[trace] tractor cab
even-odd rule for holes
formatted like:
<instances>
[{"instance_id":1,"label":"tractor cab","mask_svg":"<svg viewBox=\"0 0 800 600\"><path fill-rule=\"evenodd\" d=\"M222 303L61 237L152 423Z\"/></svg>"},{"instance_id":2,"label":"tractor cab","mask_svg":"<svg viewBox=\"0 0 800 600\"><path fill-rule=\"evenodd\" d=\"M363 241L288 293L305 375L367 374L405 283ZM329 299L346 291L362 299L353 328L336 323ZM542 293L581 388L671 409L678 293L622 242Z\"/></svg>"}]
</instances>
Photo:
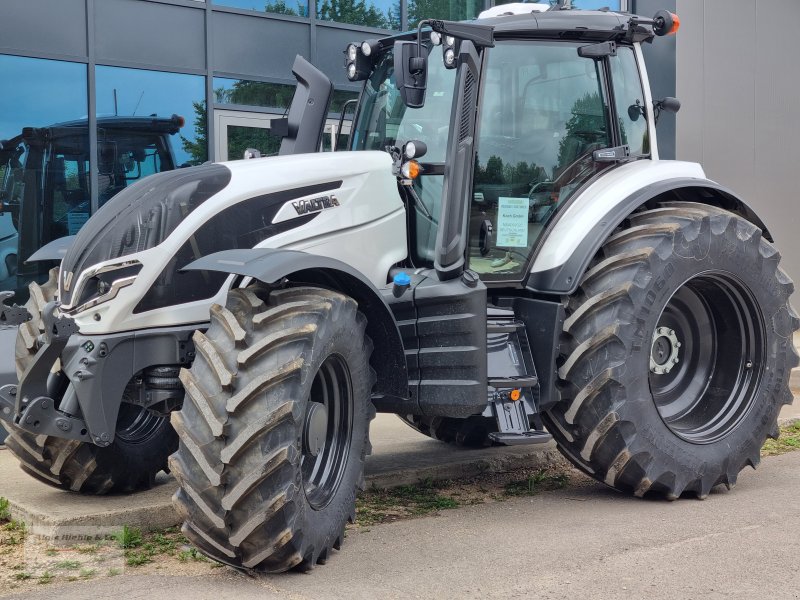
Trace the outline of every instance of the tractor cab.
<instances>
[{"instance_id":1,"label":"tractor cab","mask_svg":"<svg viewBox=\"0 0 800 600\"><path fill-rule=\"evenodd\" d=\"M539 10L542 5L517 5L525 11L515 11L465 24L425 20L415 33L351 45L346 49L348 78L365 81L351 136L351 150L394 150L398 158L397 169L408 210L409 267L432 267L455 276L469 268L487 282L518 283L526 278L544 233L564 206L598 176L626 162L657 158L653 101L649 95L639 43L674 30L673 16L663 11L652 20L604 11ZM469 211L468 232L440 231L440 219L454 217L466 207Z\"/></svg>"}]
</instances>

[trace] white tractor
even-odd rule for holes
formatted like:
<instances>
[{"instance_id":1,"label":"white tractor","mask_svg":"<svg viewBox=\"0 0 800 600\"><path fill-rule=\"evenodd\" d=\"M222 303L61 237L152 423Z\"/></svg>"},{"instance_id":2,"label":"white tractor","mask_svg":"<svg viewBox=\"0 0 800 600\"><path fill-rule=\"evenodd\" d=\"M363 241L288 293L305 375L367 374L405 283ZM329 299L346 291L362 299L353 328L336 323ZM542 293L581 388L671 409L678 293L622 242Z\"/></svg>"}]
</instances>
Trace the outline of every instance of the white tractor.
<instances>
[{"instance_id":1,"label":"white tractor","mask_svg":"<svg viewBox=\"0 0 800 600\"><path fill-rule=\"evenodd\" d=\"M0 414L10 432L8 446L30 474L61 488L95 494L146 488L167 464L180 485L175 497L187 537L206 555L235 567L270 572L311 568L340 546L362 481L370 421L376 411L395 413L428 436L459 444L535 444L552 440L579 469L617 489L641 496L705 496L717 485L733 486L742 467L757 465L764 438L777 435L778 411L793 399L787 381L798 360L791 338L799 322L788 301L793 288L765 225L743 199L707 178L698 164L659 160L655 124L660 111L678 109L676 99L652 99L640 45L677 29L676 17L662 10L653 19L612 12L567 10L562 5L551 11L501 15L472 22L422 21L416 31L347 46L345 62L349 80L364 82L347 151L317 154L333 85L301 58L294 65L299 84L288 117L280 156L196 167L150 176L119 193L95 214L68 245L55 242L33 258L64 258L46 286L33 285L26 309L6 305L0 318L21 323L16 351L20 385L0 388Z\"/></svg>"}]
</instances>

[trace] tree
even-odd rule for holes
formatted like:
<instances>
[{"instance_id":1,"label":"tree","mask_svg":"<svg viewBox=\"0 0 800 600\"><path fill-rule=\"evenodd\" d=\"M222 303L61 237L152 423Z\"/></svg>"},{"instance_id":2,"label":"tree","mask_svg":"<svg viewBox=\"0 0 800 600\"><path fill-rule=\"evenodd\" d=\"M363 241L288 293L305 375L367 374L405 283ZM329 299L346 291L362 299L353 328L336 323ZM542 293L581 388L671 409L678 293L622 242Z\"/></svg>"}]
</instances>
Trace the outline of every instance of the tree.
<instances>
[{"instance_id":1,"label":"tree","mask_svg":"<svg viewBox=\"0 0 800 600\"><path fill-rule=\"evenodd\" d=\"M278 0L274 1L267 1L265 5L265 12L289 15L308 17L308 12L307 3L296 2L298 8L292 8L283 0Z\"/></svg>"},{"instance_id":2,"label":"tree","mask_svg":"<svg viewBox=\"0 0 800 600\"><path fill-rule=\"evenodd\" d=\"M416 27L420 20L434 18L438 19L457 20L461 20L475 18L483 4L477 0L409 0L408 5L408 24L411 28Z\"/></svg>"},{"instance_id":3,"label":"tree","mask_svg":"<svg viewBox=\"0 0 800 600\"><path fill-rule=\"evenodd\" d=\"M557 172L572 163L584 152L584 148L596 143L603 142L606 136L603 104L598 92L588 93L576 100L571 110L571 116L566 125L566 134L561 141L559 148L558 163L552 171Z\"/></svg>"},{"instance_id":4,"label":"tree","mask_svg":"<svg viewBox=\"0 0 800 600\"><path fill-rule=\"evenodd\" d=\"M387 29L392 28L392 10L386 15L372 4L366 6L366 0L323 0L319 6L317 15L319 19ZM396 16L399 17L399 11Z\"/></svg>"},{"instance_id":5,"label":"tree","mask_svg":"<svg viewBox=\"0 0 800 600\"><path fill-rule=\"evenodd\" d=\"M291 85L245 80L236 80L230 88L219 88L214 91L217 103L226 104L235 104L251 106L259 106L277 108L288 108L294 92L295 86Z\"/></svg>"},{"instance_id":6,"label":"tree","mask_svg":"<svg viewBox=\"0 0 800 600\"><path fill-rule=\"evenodd\" d=\"M192 102L195 114L195 120L194 129L196 139L192 140L182 135L180 136L183 150L190 155L191 159L187 162L191 165L198 165L208 160L207 115L205 101Z\"/></svg>"}]
</instances>

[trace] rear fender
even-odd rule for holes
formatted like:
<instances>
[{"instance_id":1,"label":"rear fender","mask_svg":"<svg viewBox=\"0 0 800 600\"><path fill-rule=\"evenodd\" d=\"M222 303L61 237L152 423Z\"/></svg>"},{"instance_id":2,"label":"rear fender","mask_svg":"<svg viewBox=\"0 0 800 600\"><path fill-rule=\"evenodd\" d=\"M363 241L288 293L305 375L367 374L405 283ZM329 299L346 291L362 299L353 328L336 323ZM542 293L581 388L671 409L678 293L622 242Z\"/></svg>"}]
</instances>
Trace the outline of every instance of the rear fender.
<instances>
[{"instance_id":1,"label":"rear fender","mask_svg":"<svg viewBox=\"0 0 800 600\"><path fill-rule=\"evenodd\" d=\"M377 374L377 381L372 394L408 399L408 380L404 349L399 331L390 309L378 290L364 275L343 262L330 258L299 251L266 248L223 251L205 256L186 266L183 270L217 271L256 279L267 284L274 284L284 279L294 282L312 284L336 290L353 298L359 304L359 309L367 318L367 333L375 345L370 364Z\"/></svg>"},{"instance_id":2,"label":"rear fender","mask_svg":"<svg viewBox=\"0 0 800 600\"><path fill-rule=\"evenodd\" d=\"M762 220L748 204L730 190L708 179L693 177L678 177L650 183L629 194L622 200L609 207L604 214L592 219L592 224L581 226L577 223L567 224L563 219L555 224L550 234L562 229L562 236L551 235L541 248L526 281L526 287L531 291L548 294L569 295L576 291L581 277L602 245L631 213L643 206L668 201L692 202L719 207L737 214L760 228L765 238L773 242L771 234ZM563 253L564 234L568 230L574 246ZM547 260L540 260L545 254L549 255ZM559 258L552 258L560 253Z\"/></svg>"}]
</instances>

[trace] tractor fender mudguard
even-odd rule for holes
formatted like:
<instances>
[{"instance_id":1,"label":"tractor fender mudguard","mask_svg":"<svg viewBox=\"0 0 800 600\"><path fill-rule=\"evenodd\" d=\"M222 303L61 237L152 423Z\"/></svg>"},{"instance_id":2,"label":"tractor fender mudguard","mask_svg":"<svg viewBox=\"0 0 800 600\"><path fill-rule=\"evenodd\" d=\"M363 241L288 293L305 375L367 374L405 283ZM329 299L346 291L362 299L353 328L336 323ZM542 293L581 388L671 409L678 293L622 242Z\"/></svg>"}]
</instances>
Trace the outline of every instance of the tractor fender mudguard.
<instances>
[{"instance_id":1,"label":"tractor fender mudguard","mask_svg":"<svg viewBox=\"0 0 800 600\"><path fill-rule=\"evenodd\" d=\"M716 206L737 214L759 227L767 240L774 241L763 221L747 203L730 190L711 180L694 177L677 177L651 183L642 187L611 206L603 215L582 231L580 227L572 228L572 235L580 236L580 240L557 265L551 266L539 260L548 244L559 244L556 238L546 240L539 252L525 283L528 289L535 292L549 294L570 295L576 291L582 276L594 256L619 225L634 211L649 202L675 200ZM557 221L550 234L558 227L568 225Z\"/></svg>"},{"instance_id":2,"label":"tractor fender mudguard","mask_svg":"<svg viewBox=\"0 0 800 600\"><path fill-rule=\"evenodd\" d=\"M285 278L293 282L318 285L339 291L353 298L359 304L359 309L367 318L367 334L375 345L370 363L378 377L372 394L408 398L408 379L404 348L398 328L391 311L380 292L367 277L347 264L335 259L294 250L266 248L223 250L203 257L186 266L181 270L196 270L217 271L256 279L264 283L273 284Z\"/></svg>"}]
</instances>

